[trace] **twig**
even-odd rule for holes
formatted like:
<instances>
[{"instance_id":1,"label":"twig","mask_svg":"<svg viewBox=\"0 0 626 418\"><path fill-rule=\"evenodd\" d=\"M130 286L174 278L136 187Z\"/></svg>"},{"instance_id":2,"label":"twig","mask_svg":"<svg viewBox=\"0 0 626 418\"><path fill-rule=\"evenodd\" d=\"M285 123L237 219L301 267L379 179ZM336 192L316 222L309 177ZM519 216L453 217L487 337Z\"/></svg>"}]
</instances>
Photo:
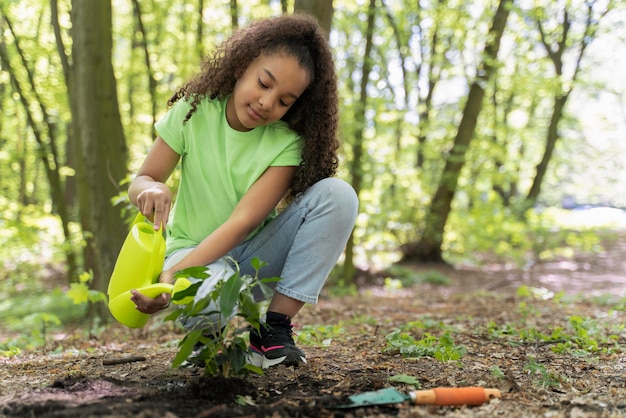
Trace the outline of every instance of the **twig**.
<instances>
[{"instance_id":1,"label":"twig","mask_svg":"<svg viewBox=\"0 0 626 418\"><path fill-rule=\"evenodd\" d=\"M139 361L145 361L147 357L141 356L127 356L129 357L117 358L106 358L102 360L102 364L105 366L111 365L115 365L129 363Z\"/></svg>"}]
</instances>

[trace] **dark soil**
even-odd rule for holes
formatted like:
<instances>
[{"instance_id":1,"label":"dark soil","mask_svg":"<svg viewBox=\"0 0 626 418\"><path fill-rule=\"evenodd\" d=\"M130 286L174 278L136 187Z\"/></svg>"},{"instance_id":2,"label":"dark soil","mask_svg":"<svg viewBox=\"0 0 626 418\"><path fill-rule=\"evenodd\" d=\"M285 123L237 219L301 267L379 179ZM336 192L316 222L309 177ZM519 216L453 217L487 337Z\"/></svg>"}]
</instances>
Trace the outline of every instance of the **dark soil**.
<instances>
[{"instance_id":1,"label":"dark soil","mask_svg":"<svg viewBox=\"0 0 626 418\"><path fill-rule=\"evenodd\" d=\"M393 291L373 283L361 288L359 296L341 297L324 296L317 306L306 306L296 320L301 325L336 325L344 330L329 341L302 345L307 354L308 365L296 369L280 366L267 370L264 376L252 375L242 378L205 377L201 368L171 368L182 332L156 318L144 329L134 330L115 325L89 340L83 332L58 336L46 351L0 359L0 417L381 417L385 416L414 417L448 416L453 417L626 417L626 308L626 242L616 243L600 255L535 265L525 270L507 269L496 265L479 269L437 268L452 281L447 285L418 284ZM502 397L476 407L397 404L344 409L333 408L348 401L348 395L392 386L404 392L417 387L389 379L400 374L415 377L422 389L441 387L480 386L500 389ZM418 340L428 333L439 337L445 328L466 353L460 360L443 362L429 356L411 360L387 349L386 337L393 329L418 320L435 324L435 328L421 329L417 325L411 335ZM597 350L579 345L568 351L553 350L559 345L573 340L570 319L575 316L597 325L589 330L590 341L598 343ZM505 330L507 326L516 330L536 330L546 336L559 327L567 332L563 339L520 338L518 332L494 334L493 329ZM516 292L523 283L532 290L526 294ZM410 266L416 272L433 269L427 266Z\"/></svg>"}]
</instances>

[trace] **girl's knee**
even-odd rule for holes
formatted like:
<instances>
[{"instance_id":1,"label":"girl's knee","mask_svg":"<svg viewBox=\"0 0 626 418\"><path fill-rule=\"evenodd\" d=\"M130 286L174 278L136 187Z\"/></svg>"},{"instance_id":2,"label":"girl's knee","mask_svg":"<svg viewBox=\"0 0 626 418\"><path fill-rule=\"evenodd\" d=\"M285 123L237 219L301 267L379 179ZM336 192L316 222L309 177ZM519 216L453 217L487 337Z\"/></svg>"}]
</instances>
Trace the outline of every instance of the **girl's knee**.
<instances>
[{"instance_id":1,"label":"girl's knee","mask_svg":"<svg viewBox=\"0 0 626 418\"><path fill-rule=\"evenodd\" d=\"M324 178L311 187L311 191L320 195L326 202L347 215L353 218L357 216L359 203L357 195L354 189L350 184L343 180L338 178Z\"/></svg>"}]
</instances>

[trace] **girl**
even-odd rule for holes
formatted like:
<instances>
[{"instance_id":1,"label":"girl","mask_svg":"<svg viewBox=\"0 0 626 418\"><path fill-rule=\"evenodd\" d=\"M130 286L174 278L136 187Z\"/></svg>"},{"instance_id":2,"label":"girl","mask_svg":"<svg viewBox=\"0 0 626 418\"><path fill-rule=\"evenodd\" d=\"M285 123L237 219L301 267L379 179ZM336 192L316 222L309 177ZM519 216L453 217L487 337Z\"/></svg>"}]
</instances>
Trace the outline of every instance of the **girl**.
<instances>
[{"instance_id":1,"label":"girl","mask_svg":"<svg viewBox=\"0 0 626 418\"><path fill-rule=\"evenodd\" d=\"M346 183L334 177L337 166L338 98L332 55L320 27L312 18L301 16L280 16L255 23L231 36L203 63L202 71L178 90L168 102L171 109L155 126L159 135L128 191L131 202L157 226L167 224L166 262L159 281L169 283L176 272L192 266L207 266L211 275L198 291L197 298L207 294L228 263L227 256L237 261L242 274L255 274L250 262L255 257L269 264L259 272L261 277L282 277L276 286L259 334L254 330L249 337L253 364L265 367L281 363L296 366L306 362L304 352L294 345L291 320L306 303L316 303L326 279L341 254L356 221L358 202L354 190ZM132 299L139 311L152 314L168 306L169 294L152 299L134 290ZM179 189L171 212L172 192L165 183L181 160L181 174ZM183 318L183 325L189 329L196 327L200 318ZM290 204L277 216L275 208L285 196Z\"/></svg>"}]
</instances>

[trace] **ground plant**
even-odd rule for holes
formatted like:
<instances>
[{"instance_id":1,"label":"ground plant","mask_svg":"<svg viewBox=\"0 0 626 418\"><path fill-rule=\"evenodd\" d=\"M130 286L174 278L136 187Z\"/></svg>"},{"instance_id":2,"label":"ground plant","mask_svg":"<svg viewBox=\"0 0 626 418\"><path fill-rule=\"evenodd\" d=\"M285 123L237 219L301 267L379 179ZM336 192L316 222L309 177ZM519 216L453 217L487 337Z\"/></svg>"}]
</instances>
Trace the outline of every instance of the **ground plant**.
<instances>
[{"instance_id":1,"label":"ground plant","mask_svg":"<svg viewBox=\"0 0 626 418\"><path fill-rule=\"evenodd\" d=\"M261 313L259 304L254 299L253 288L259 288L264 295L271 295L270 283L277 281L281 278L258 278L258 272L266 263L254 257L252 264L257 273L253 276L242 274L235 262L235 271L229 276L218 282L207 298L198 300L194 298L203 281L211 276L203 267L190 268L180 271L174 276L174 280L194 278L198 281L180 291L172 293L172 301L179 307L165 319L174 322L180 315L192 318L199 316L210 316L216 319L219 330L211 321L188 332L180 342L179 349L173 361L173 367L177 367L189 361L204 369L205 373L210 376L219 375L226 377L238 376L251 372L262 374L262 369L247 363L248 345L247 333L253 329L259 330Z\"/></svg>"}]
</instances>

